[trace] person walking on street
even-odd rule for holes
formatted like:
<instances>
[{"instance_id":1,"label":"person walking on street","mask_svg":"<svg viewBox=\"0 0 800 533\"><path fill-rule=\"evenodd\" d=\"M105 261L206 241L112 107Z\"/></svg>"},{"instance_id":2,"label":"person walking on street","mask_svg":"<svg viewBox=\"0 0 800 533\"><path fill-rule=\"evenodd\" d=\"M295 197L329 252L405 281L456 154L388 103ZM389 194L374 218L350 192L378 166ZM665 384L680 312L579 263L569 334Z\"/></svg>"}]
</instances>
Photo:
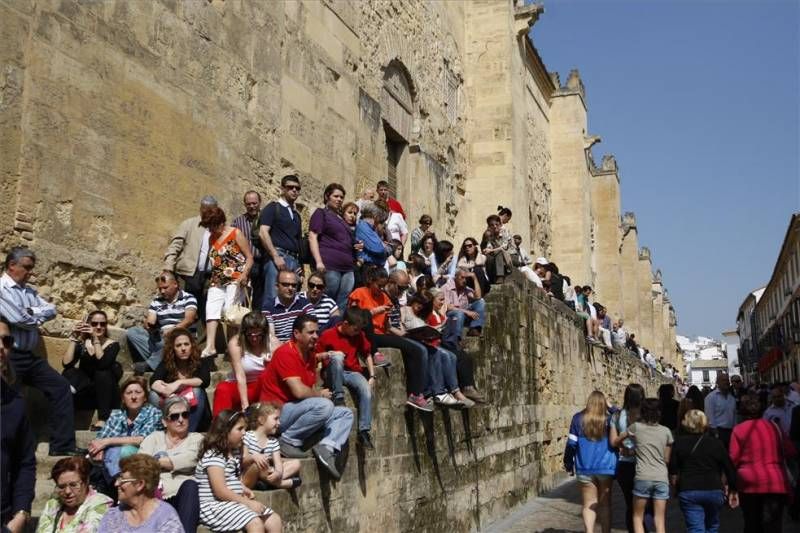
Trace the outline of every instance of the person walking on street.
<instances>
[{"instance_id":1,"label":"person walking on street","mask_svg":"<svg viewBox=\"0 0 800 533\"><path fill-rule=\"evenodd\" d=\"M721 440L727 449L729 448L731 433L736 420L736 409L737 405L736 400L730 389L730 383L728 375L724 373L720 373L717 377L715 390L708 394L704 401L704 410L708 418L709 426L714 434Z\"/></svg>"}]
</instances>

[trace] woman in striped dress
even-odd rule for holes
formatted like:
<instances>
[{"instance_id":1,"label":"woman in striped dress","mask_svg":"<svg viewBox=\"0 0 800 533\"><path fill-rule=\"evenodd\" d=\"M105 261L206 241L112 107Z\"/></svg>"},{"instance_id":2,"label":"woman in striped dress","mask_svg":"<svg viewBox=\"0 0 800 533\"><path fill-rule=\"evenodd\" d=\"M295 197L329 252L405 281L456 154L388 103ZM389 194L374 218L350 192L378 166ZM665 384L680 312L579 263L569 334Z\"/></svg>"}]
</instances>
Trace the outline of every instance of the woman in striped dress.
<instances>
[{"instance_id":1,"label":"woman in striped dress","mask_svg":"<svg viewBox=\"0 0 800 533\"><path fill-rule=\"evenodd\" d=\"M252 457L243 445L247 422L243 413L224 409L214 420L204 440L198 456L199 460L195 472L199 494L201 523L213 531L232 531L244 529L249 533L278 533L282 531L281 517L270 508L253 499L253 492L242 484L241 473L254 462Z\"/></svg>"}]
</instances>

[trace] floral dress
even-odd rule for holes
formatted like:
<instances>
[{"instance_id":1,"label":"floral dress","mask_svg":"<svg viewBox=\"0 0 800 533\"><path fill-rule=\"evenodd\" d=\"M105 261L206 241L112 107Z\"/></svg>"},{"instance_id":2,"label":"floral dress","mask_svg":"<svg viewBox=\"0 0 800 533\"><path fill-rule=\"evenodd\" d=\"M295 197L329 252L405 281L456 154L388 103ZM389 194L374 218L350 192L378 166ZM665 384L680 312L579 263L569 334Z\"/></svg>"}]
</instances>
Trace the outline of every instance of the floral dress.
<instances>
[{"instance_id":1,"label":"floral dress","mask_svg":"<svg viewBox=\"0 0 800 533\"><path fill-rule=\"evenodd\" d=\"M109 497L90 488L86 498L71 521L63 526L63 515L58 515L61 508L61 503L56 497L48 500L38 522L37 533L92 533L97 531L101 520L113 503Z\"/></svg>"},{"instance_id":2,"label":"floral dress","mask_svg":"<svg viewBox=\"0 0 800 533\"><path fill-rule=\"evenodd\" d=\"M246 262L246 258L236 240L239 230L233 227L228 234L210 243L209 252L209 259L212 269L210 283L213 286L223 287L240 279L245 268Z\"/></svg>"}]
</instances>

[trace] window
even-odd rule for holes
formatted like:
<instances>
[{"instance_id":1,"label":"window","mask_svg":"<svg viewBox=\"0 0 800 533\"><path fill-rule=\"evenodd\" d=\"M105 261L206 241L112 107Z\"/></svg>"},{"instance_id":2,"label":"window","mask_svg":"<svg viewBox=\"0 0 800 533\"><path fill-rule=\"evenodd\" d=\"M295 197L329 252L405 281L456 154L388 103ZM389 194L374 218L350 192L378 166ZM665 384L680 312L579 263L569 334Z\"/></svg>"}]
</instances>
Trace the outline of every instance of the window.
<instances>
[{"instance_id":1,"label":"window","mask_svg":"<svg viewBox=\"0 0 800 533\"><path fill-rule=\"evenodd\" d=\"M706 369L702 371L702 377L703 383L710 383L710 375L709 370Z\"/></svg>"}]
</instances>

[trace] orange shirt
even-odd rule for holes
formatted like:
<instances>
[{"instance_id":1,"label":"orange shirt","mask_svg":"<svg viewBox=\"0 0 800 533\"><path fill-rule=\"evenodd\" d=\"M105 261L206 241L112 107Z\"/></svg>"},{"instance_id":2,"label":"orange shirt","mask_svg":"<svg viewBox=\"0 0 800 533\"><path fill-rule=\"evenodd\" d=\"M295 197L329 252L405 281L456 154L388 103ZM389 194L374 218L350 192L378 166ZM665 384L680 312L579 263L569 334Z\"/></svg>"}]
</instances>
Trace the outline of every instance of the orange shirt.
<instances>
[{"instance_id":1,"label":"orange shirt","mask_svg":"<svg viewBox=\"0 0 800 533\"><path fill-rule=\"evenodd\" d=\"M370 311L375 308L382 306L387 306L391 307L391 301L385 293L381 292L379 298L375 298L368 287L362 287L353 291L348 298L348 306L355 306ZM386 328L385 328L387 312L372 315L372 321L375 334L385 334Z\"/></svg>"}]
</instances>

